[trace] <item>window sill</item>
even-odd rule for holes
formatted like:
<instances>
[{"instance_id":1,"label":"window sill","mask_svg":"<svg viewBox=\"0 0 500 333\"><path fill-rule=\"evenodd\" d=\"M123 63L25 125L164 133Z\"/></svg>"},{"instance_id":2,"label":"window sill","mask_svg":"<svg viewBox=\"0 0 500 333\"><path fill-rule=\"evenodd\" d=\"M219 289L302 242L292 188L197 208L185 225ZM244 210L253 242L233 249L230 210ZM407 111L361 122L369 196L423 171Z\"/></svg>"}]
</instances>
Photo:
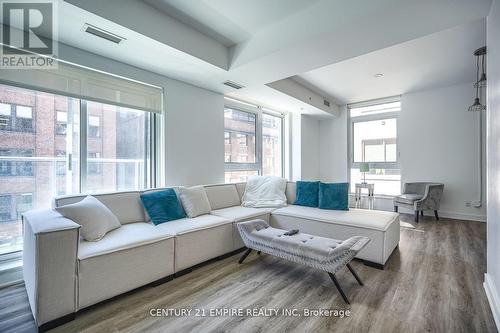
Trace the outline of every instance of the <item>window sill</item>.
<instances>
[{"instance_id":1,"label":"window sill","mask_svg":"<svg viewBox=\"0 0 500 333\"><path fill-rule=\"evenodd\" d=\"M379 199L389 199L391 200L398 195L377 194L376 195L375 193L374 198ZM361 194L362 199L364 197L368 197L368 194L364 193ZM349 193L349 196L354 197L355 197L355 193Z\"/></svg>"},{"instance_id":2,"label":"window sill","mask_svg":"<svg viewBox=\"0 0 500 333\"><path fill-rule=\"evenodd\" d=\"M22 281L22 251L0 255L0 288L6 287L19 282Z\"/></svg>"}]
</instances>

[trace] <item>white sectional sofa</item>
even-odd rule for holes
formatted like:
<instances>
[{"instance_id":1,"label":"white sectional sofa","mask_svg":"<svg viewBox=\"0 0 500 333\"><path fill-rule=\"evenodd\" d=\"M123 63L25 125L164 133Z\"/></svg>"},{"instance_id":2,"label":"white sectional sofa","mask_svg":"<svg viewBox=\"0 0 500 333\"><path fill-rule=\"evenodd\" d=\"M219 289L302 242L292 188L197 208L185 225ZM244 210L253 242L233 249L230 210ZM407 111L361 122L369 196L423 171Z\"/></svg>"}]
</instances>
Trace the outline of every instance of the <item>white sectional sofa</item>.
<instances>
[{"instance_id":1,"label":"white sectional sofa","mask_svg":"<svg viewBox=\"0 0 500 333\"><path fill-rule=\"evenodd\" d=\"M24 216L24 231L23 272L30 305L36 322L40 330L48 329L70 320L82 309L149 283L161 283L189 271L194 266L215 258L229 255L244 247L236 227L237 222L255 219L262 219L279 228L287 229L296 228L306 233L339 239L357 235L369 237L371 241L358 255L359 259L382 268L399 242L399 217L398 213L352 209L348 211L334 211L291 205L279 209L241 207L241 200L245 187L244 183L237 184L209 185L205 187L212 210L210 214L168 222L156 226L150 223L140 200L141 191L120 192L94 195L115 214L122 226L108 233L102 240L95 242L84 241L79 234L79 225L51 209L29 211ZM77 202L83 199L84 195L58 197L54 201L55 207ZM289 203L293 203L295 196L295 182L287 185L286 195Z\"/></svg>"}]
</instances>

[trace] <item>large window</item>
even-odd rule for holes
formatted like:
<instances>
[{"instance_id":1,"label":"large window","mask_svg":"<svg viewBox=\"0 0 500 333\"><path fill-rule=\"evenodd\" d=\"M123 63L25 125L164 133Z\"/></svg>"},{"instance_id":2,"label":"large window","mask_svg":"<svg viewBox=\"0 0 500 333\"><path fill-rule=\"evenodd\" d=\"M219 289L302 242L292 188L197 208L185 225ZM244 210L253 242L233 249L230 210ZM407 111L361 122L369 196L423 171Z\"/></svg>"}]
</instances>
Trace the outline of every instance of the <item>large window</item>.
<instances>
[{"instance_id":1,"label":"large window","mask_svg":"<svg viewBox=\"0 0 500 333\"><path fill-rule=\"evenodd\" d=\"M151 113L94 102L87 102L86 106L88 118L87 125L87 170L85 179L87 192L138 189L144 188L147 184L148 172L150 140L149 130ZM109 142L115 143L110 146Z\"/></svg>"},{"instance_id":2,"label":"large window","mask_svg":"<svg viewBox=\"0 0 500 333\"><path fill-rule=\"evenodd\" d=\"M271 175L282 176L283 168L283 118L273 115L263 113L262 118L262 175Z\"/></svg>"},{"instance_id":3,"label":"large window","mask_svg":"<svg viewBox=\"0 0 500 333\"><path fill-rule=\"evenodd\" d=\"M257 108L253 111L226 106L224 114L225 128L224 136L225 152L225 180L227 183L236 182L243 182L247 180L249 176L258 175L268 175L283 176L283 119L281 116L262 112Z\"/></svg>"},{"instance_id":4,"label":"large window","mask_svg":"<svg viewBox=\"0 0 500 333\"><path fill-rule=\"evenodd\" d=\"M8 86L0 84L0 254L21 250L22 246L21 214L29 209L50 207L52 197L58 195L104 191L141 189L154 185L151 180L151 126L153 117L151 113L41 92Z\"/></svg>"},{"instance_id":5,"label":"large window","mask_svg":"<svg viewBox=\"0 0 500 333\"><path fill-rule=\"evenodd\" d=\"M225 132L227 136L225 148L225 160L230 163L248 164L246 163L256 164L257 156L257 144L256 140L257 134L257 115L252 113L242 111L234 109L226 108L224 113L225 125ZM258 169L257 165L251 167Z\"/></svg>"},{"instance_id":6,"label":"large window","mask_svg":"<svg viewBox=\"0 0 500 333\"><path fill-rule=\"evenodd\" d=\"M374 188L375 194L390 195L396 195L400 193L401 187L401 177L399 163L399 158L397 140L397 119L400 108L400 100L393 100L380 103L360 103L349 106L350 118L350 174L351 192L354 192L354 183L359 183L363 181L363 174L359 169L362 162L367 162L369 166L369 171L365 174L366 182L375 184Z\"/></svg>"}]
</instances>

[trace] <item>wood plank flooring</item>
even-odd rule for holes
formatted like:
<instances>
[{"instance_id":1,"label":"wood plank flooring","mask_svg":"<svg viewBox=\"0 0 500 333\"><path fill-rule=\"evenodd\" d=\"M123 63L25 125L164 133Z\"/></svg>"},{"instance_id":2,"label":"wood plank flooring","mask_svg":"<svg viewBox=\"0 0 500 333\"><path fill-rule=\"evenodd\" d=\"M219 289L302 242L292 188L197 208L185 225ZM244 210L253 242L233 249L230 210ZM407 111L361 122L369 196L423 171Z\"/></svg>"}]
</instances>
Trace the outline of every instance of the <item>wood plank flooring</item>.
<instances>
[{"instance_id":1,"label":"wood plank flooring","mask_svg":"<svg viewBox=\"0 0 500 333\"><path fill-rule=\"evenodd\" d=\"M346 306L327 274L266 255L258 256L254 251L241 266L236 262L241 254L201 267L186 275L156 287L148 287L110 301L77 315L77 319L57 328L51 332L332 332L497 332L482 284L486 267L486 224L446 219L438 222L427 216L418 224L411 222L413 217L403 215L400 244L383 271L365 266L359 262L352 263L366 285L360 287L347 269L338 272L337 277L351 301L351 306ZM20 285L0 290L0 332L34 332L34 324L30 313L24 286ZM283 316L261 317L241 316L195 317L194 309L218 309L298 309L300 314L305 309L350 309L350 317L287 317ZM151 308L170 309L192 309L191 315L176 317L155 317L150 315Z\"/></svg>"}]
</instances>

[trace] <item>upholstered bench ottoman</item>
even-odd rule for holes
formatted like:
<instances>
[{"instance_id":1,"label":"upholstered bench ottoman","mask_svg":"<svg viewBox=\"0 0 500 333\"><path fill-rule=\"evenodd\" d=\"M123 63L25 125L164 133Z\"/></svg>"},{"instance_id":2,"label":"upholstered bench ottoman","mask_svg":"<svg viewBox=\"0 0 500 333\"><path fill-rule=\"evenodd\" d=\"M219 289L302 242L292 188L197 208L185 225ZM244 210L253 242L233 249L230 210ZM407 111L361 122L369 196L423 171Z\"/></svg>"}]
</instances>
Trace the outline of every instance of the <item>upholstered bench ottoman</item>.
<instances>
[{"instance_id":1,"label":"upholstered bench ottoman","mask_svg":"<svg viewBox=\"0 0 500 333\"><path fill-rule=\"evenodd\" d=\"M349 263L355 256L369 241L368 237L355 236L343 241L301 233L297 233L293 235L285 235L286 230L270 227L268 223L263 220L253 220L236 224L242 239L248 249L239 261L240 265L253 250L265 253L322 270L327 272L341 295L345 302L349 304L349 301L336 278L334 274L346 265L360 285L364 285L361 280Z\"/></svg>"}]
</instances>

